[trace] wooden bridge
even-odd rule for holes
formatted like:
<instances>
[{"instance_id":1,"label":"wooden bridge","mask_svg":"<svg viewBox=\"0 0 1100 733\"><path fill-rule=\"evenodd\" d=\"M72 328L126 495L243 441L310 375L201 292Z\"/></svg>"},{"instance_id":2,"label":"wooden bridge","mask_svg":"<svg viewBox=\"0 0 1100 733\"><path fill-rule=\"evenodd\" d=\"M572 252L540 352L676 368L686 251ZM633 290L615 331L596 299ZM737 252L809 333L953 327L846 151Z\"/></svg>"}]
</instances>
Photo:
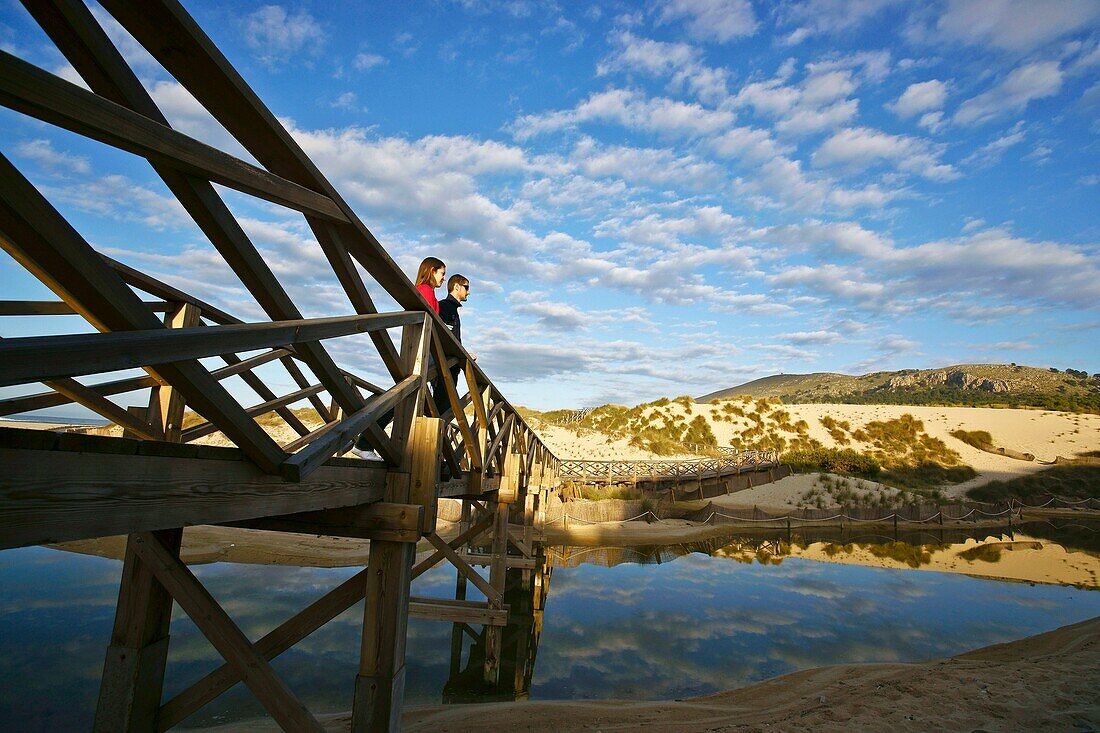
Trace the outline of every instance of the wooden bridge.
<instances>
[{"instance_id":1,"label":"wooden bridge","mask_svg":"<svg viewBox=\"0 0 1100 733\"><path fill-rule=\"evenodd\" d=\"M558 470L561 481L584 485L626 485L659 491L683 488L689 491L698 491L698 498L705 498L707 487L721 488L727 494L730 490L745 488L775 480L784 474L776 450L738 450L730 448L720 448L717 456L682 460L637 460L615 461L560 460Z\"/></svg>"},{"instance_id":2,"label":"wooden bridge","mask_svg":"<svg viewBox=\"0 0 1100 733\"><path fill-rule=\"evenodd\" d=\"M112 637L106 653L95 719L97 731L161 731L172 727L241 680L282 728L297 731L321 730L317 721L273 670L269 661L365 597L360 663L350 704L355 731L397 730L401 720L406 620L412 615L483 626L478 665L487 684L499 678L509 570L531 574L521 584L527 591L541 583L533 547L540 513L571 467L549 450L423 300L380 243L177 0L101 0L100 5L219 122L259 165L234 157L174 129L82 0L24 0L25 7L85 83L80 86L0 50L0 105L146 160L266 317L249 323L208 301L96 250L10 161L0 153L0 246L58 297L55 301L2 301L0 317L72 316L81 323L64 336L39 319L41 335L0 340L0 385L19 393L0 400L0 417L77 403L125 429L123 437L0 428L0 549L121 534L128 537ZM183 527L202 524L370 539L368 566L257 641L251 642L179 558ZM306 319L213 184L302 215L347 302L345 315ZM173 604L187 613L226 662L169 701L161 703ZM452 563L458 574L455 601L409 597L411 580L442 561ZM773 464L776 456L740 454L700 460L690 478L721 477ZM649 462L639 466L612 462L601 475L667 482L687 479L686 470ZM460 497L463 511L457 536L446 540L435 531L439 498ZM360 433L379 452L381 462L341 457ZM275 415L294 436L278 442L258 423ZM366 359L354 370L337 365L335 346ZM401 310L380 313L374 299L384 293ZM431 556L414 565L420 540L431 545ZM231 447L203 444L213 432L224 435ZM278 395L271 386L293 382L294 391ZM469 583L487 600L465 600ZM302 403L316 416L308 420L291 407ZM184 428L186 408L202 419ZM391 413L389 433L379 425Z\"/></svg>"},{"instance_id":3,"label":"wooden bridge","mask_svg":"<svg viewBox=\"0 0 1100 733\"><path fill-rule=\"evenodd\" d=\"M297 731L321 730L315 718L273 671L269 660L365 597L361 657L351 702L354 730L394 730L400 726L406 621L410 614L487 625L484 644L485 677L498 674L506 569L531 564L532 530L541 499L557 484L558 461L425 303L385 249L176 0L104 1L101 6L233 136L258 166L175 131L86 5L78 0L26 0L25 7L84 81L83 87L0 51L0 103L17 112L146 159L267 318L252 323L97 251L5 156L0 153L0 245L59 299L0 304L4 317L73 315L83 321L72 333L0 340L0 386L44 384L45 389L0 400L0 416L77 403L125 428L124 438L0 429L0 549L117 534L128 535L120 592L95 718L96 731L150 731L170 728L238 681L243 681L282 728ZM178 558L183 526L209 524L370 539L369 567L253 643ZM259 252L213 183L303 216L347 301L346 316L307 319ZM165 704L161 703L172 604L179 604L223 657L226 663ZM483 602L409 598L410 580L445 560L488 599ZM362 334L369 338L374 371L389 380L370 380L336 364L333 346L357 338L347 351L362 351ZM463 498L466 522L459 536L447 542L435 532L437 500L443 495ZM383 458L378 462L340 457L361 432ZM277 443L256 420L274 413L295 437ZM414 567L415 546L423 537L435 548L432 556ZM214 431L224 434L233 448L195 443ZM291 405L308 404L317 417L311 429ZM379 313L374 297L392 297L401 310ZM184 430L185 405L204 419ZM441 415L427 384L446 394ZM277 395L270 385L290 382L295 390ZM392 411L392 428L384 433L378 420ZM240 401L245 386L257 395L254 402ZM473 567L488 565L487 579Z\"/></svg>"}]
</instances>

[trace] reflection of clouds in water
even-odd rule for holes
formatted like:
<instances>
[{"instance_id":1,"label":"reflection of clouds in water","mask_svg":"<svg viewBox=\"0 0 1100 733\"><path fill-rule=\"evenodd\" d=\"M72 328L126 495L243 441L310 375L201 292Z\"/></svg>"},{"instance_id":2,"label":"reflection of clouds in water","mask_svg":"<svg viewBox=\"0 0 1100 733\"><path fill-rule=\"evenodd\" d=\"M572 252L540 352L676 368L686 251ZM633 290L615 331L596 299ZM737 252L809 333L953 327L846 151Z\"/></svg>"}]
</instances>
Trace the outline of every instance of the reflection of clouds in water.
<instances>
[{"instance_id":1,"label":"reflection of clouds in water","mask_svg":"<svg viewBox=\"0 0 1100 733\"><path fill-rule=\"evenodd\" d=\"M816 578L804 577L784 586L785 590L803 595L814 596L818 598L831 600L843 598L850 596L852 590L830 581Z\"/></svg>"},{"instance_id":2,"label":"reflection of clouds in water","mask_svg":"<svg viewBox=\"0 0 1100 733\"><path fill-rule=\"evenodd\" d=\"M835 663L928 659L1013 639L1100 614L1100 594L1069 588L1008 584L958 575L825 564L788 557L780 566L741 563L694 553L660 565L556 567L551 580L531 696L545 698L614 697L640 699L683 697L739 686L797 669ZM110 629L121 562L30 548L0 555L0 632L0 685L30 674L17 688L40 705L59 705L71 695L83 700L89 722ZM213 564L193 569L252 639L258 638L360 570ZM312 710L347 710L360 647L363 606L361 601L276 660L275 667ZM408 699L412 704L438 702L448 671L451 624L411 618L408 628ZM167 686L174 692L221 663L220 658L186 618L175 618ZM413 586L414 595L452 597L456 572L445 565L426 572ZM262 711L242 685L202 714L262 715ZM89 727L78 720L71 728Z\"/></svg>"}]
</instances>

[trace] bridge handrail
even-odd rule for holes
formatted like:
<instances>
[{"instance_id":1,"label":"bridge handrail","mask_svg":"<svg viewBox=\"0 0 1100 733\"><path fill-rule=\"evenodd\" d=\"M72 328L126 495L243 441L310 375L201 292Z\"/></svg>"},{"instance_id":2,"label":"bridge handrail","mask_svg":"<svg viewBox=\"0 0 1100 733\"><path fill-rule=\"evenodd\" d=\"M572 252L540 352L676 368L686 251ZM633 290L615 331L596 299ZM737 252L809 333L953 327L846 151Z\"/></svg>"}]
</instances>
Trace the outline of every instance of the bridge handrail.
<instances>
[{"instance_id":1,"label":"bridge handrail","mask_svg":"<svg viewBox=\"0 0 1100 733\"><path fill-rule=\"evenodd\" d=\"M539 460L552 466L557 459L419 295L409 279L296 142L215 47L180 16L162 14L157 22L122 5L110 11L199 102L204 105L263 167L256 166L174 130L125 64L93 69L85 56L71 59L91 89L83 88L7 53L0 53L0 103L27 115L147 159L208 237L273 323L302 320L298 310L209 182L217 183L302 212L358 316L384 319L393 314L378 314L356 267L356 260L405 313L426 313L431 334L424 342L431 350L423 369L458 390L445 365L458 365L471 392L450 401L448 434L462 433L465 455L456 454L456 445L445 443L442 452L453 472L476 469L491 475L501 470L504 454L516 446L539 453ZM140 332L164 326L153 314L191 304L208 320L224 325L241 322L218 308L97 253L11 163L0 156L0 200L7 210L2 247L62 297L64 304L20 301L0 310L3 315L78 313L103 332ZM49 380L52 392L0 403L0 408L77 402L145 438L157 433L106 398L133 388L177 387L265 471L274 472L285 456L258 428L246 426L248 412L222 388L191 364L182 375L174 366L144 377L107 384L81 384L72 378L87 373L71 368ZM360 412L366 403L356 387L376 393L381 389L338 368L316 339L268 359L282 361L300 389L292 395L311 401L330 433L336 429L334 415ZM250 368L238 372L299 434L303 445L315 438ZM371 339L396 385L409 375L402 354L382 328L371 330ZM311 390L295 361L304 362L318 377L324 389ZM166 303L141 303L129 287L160 295ZM7 385L39 372L29 367L6 373ZM388 463L396 459L375 430L371 438ZM221 352L230 356L229 370L242 360L234 355L245 348L242 341ZM473 403L475 428L463 424L463 408ZM435 414L428 391L420 387L427 414ZM322 404L321 390L332 396L332 406Z\"/></svg>"},{"instance_id":2,"label":"bridge handrail","mask_svg":"<svg viewBox=\"0 0 1100 733\"><path fill-rule=\"evenodd\" d=\"M664 478L693 478L713 472L720 472L725 469L752 469L778 465L779 452L774 449L761 450L739 450L734 455L711 458L690 459L686 460L668 459L601 460L561 459L558 473L563 480L580 479L602 479L609 478L622 480Z\"/></svg>"}]
</instances>

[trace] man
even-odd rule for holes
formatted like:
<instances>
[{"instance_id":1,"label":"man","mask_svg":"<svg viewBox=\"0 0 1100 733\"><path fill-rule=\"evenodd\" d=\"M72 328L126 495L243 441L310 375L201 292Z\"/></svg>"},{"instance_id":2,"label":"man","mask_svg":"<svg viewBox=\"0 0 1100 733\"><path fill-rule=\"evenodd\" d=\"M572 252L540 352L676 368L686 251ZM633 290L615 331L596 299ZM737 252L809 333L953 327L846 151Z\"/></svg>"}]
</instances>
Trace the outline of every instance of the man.
<instances>
[{"instance_id":1,"label":"man","mask_svg":"<svg viewBox=\"0 0 1100 733\"><path fill-rule=\"evenodd\" d=\"M470 290L470 282L465 276L456 273L448 279L448 295L444 300L439 302L439 314L441 319L454 335L461 344L461 320L459 310L464 302L468 299ZM437 378L433 383L433 394L435 406L440 415L444 414L450 407L448 396L442 379ZM451 369L452 381L456 381L460 368L456 366Z\"/></svg>"},{"instance_id":2,"label":"man","mask_svg":"<svg viewBox=\"0 0 1100 733\"><path fill-rule=\"evenodd\" d=\"M449 328L461 344L461 326L459 309L469 296L470 287L469 280L461 274L455 274L448 279L448 296L439 303L439 316Z\"/></svg>"}]
</instances>

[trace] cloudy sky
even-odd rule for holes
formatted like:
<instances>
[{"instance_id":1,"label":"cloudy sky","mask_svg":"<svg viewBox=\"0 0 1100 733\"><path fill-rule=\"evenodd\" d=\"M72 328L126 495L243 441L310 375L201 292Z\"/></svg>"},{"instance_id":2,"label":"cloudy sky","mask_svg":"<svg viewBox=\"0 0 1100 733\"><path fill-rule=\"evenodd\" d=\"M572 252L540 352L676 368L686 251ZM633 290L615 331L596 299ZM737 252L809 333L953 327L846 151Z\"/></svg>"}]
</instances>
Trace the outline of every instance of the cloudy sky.
<instances>
[{"instance_id":1,"label":"cloudy sky","mask_svg":"<svg viewBox=\"0 0 1100 733\"><path fill-rule=\"evenodd\" d=\"M473 280L472 297L463 313L465 342L512 401L542 407L638 401L663 395L700 394L778 372L850 372L995 361L1100 371L1100 120L1100 4L1092 0L952 0L920 3L885 0L663 0L583 4L505 0L404 3L183 3L408 273L429 253ZM251 319L263 314L144 162L2 109L0 151L17 165L95 246ZM300 215L229 192L225 198L308 316L352 312ZM93 8L175 127L235 154L246 155L197 103L98 8ZM17 2L0 0L0 48L75 82L77 77ZM4 254L0 272L7 298L49 297ZM353 347L341 354L368 374L379 370ZM0 336L22 336L28 326L5 319ZM76 330L73 319L59 319L48 328Z\"/></svg>"}]
</instances>

